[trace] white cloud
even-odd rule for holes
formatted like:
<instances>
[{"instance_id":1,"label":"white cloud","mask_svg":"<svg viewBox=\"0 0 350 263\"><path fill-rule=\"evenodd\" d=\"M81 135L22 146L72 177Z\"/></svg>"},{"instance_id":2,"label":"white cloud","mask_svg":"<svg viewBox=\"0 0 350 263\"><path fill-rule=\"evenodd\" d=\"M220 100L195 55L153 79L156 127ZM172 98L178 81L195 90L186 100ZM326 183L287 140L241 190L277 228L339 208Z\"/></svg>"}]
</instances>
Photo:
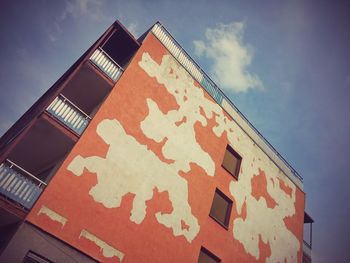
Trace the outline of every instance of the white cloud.
<instances>
[{"instance_id":1,"label":"white cloud","mask_svg":"<svg viewBox=\"0 0 350 263\"><path fill-rule=\"evenodd\" d=\"M66 0L66 3L65 8L61 16L61 20L65 20L68 16L71 16L75 18L81 16L87 16L92 19L95 20L102 20L103 18L102 5L103 7L103 0Z\"/></svg>"},{"instance_id":2,"label":"white cloud","mask_svg":"<svg viewBox=\"0 0 350 263\"><path fill-rule=\"evenodd\" d=\"M193 42L195 49L195 55L199 57L202 56L206 49L206 47L203 41L193 41Z\"/></svg>"},{"instance_id":3,"label":"white cloud","mask_svg":"<svg viewBox=\"0 0 350 263\"><path fill-rule=\"evenodd\" d=\"M51 25L47 30L48 32L48 37L51 42L55 42L59 39L61 34L63 31L62 27L62 23L67 19L72 18L76 20L81 19L97 22L105 21L112 22L114 21L114 18L106 14L104 8L106 7L104 6L105 0L65 0L64 3L63 9L59 16L55 20L52 27Z\"/></svg>"},{"instance_id":4,"label":"white cloud","mask_svg":"<svg viewBox=\"0 0 350 263\"><path fill-rule=\"evenodd\" d=\"M227 89L237 92L244 92L250 89L259 88L263 88L263 84L258 76L249 72L248 71L248 67L251 63L253 58L253 49L247 44L243 43L244 27L244 22L234 22L229 24L218 24L218 26L214 28L207 28L205 34L206 42L201 40L193 41L195 50L195 54L199 57L203 56L212 60L211 74L216 82L221 86Z\"/></svg>"}]
</instances>

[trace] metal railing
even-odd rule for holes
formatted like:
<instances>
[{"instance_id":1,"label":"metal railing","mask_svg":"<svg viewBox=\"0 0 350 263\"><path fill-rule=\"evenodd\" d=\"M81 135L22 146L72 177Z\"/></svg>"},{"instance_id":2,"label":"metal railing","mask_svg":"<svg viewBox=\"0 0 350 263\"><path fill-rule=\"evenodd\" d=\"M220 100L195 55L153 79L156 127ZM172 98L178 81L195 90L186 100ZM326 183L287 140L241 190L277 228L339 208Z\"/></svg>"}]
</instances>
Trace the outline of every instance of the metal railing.
<instances>
[{"instance_id":1,"label":"metal railing","mask_svg":"<svg viewBox=\"0 0 350 263\"><path fill-rule=\"evenodd\" d=\"M72 102L61 94L55 98L53 102L50 104L46 110L54 117L75 132L80 136L83 132L91 119L89 116L80 109Z\"/></svg>"},{"instance_id":2,"label":"metal railing","mask_svg":"<svg viewBox=\"0 0 350 263\"><path fill-rule=\"evenodd\" d=\"M308 244L304 239L303 244L303 253L306 254L310 259L311 257L312 248L310 244Z\"/></svg>"},{"instance_id":3,"label":"metal railing","mask_svg":"<svg viewBox=\"0 0 350 263\"><path fill-rule=\"evenodd\" d=\"M117 64L102 48L97 48L91 56L90 59L93 63L95 65L111 79L115 82L117 81L123 72L123 71L122 67Z\"/></svg>"},{"instance_id":4,"label":"metal railing","mask_svg":"<svg viewBox=\"0 0 350 263\"><path fill-rule=\"evenodd\" d=\"M188 72L194 79L198 81L201 85L212 97L218 104L226 110L224 106L226 101L229 105L240 117L259 137L268 147L273 153L277 155L280 160L288 167L293 175L302 183L303 179L295 170L277 151L265 138L248 120L238 109L233 103L205 72L199 66L172 36L163 25L158 21L153 27L151 31L158 39L178 61Z\"/></svg>"},{"instance_id":5,"label":"metal railing","mask_svg":"<svg viewBox=\"0 0 350 263\"><path fill-rule=\"evenodd\" d=\"M46 185L46 183L37 178L33 175L13 162L8 159L0 165L0 193L10 199L20 204L27 209L31 209L33 205Z\"/></svg>"},{"instance_id":6,"label":"metal railing","mask_svg":"<svg viewBox=\"0 0 350 263\"><path fill-rule=\"evenodd\" d=\"M196 80L202 85L215 100L219 104L221 104L223 97L219 90L214 83L203 71L181 46L162 25L158 22L153 26L152 31L155 36L159 39L168 50L193 77Z\"/></svg>"}]
</instances>

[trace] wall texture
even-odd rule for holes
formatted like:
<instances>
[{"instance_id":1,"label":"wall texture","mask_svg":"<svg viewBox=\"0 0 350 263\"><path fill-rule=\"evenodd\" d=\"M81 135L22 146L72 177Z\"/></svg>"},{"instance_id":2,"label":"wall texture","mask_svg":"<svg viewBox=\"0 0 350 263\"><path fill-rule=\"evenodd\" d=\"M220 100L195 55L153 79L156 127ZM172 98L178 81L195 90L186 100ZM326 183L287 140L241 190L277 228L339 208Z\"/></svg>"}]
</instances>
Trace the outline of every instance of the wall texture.
<instances>
[{"instance_id":1,"label":"wall texture","mask_svg":"<svg viewBox=\"0 0 350 263\"><path fill-rule=\"evenodd\" d=\"M7 246L5 251L0 254L0 262L8 263L12 263L23 262L23 259L29 251L39 253L43 257L53 262L75 263L77 262L92 263L96 263L96 261L83 254L60 241L53 237L45 233L28 223L22 223L16 233Z\"/></svg>"},{"instance_id":2,"label":"wall texture","mask_svg":"<svg viewBox=\"0 0 350 263\"><path fill-rule=\"evenodd\" d=\"M43 194L28 217L29 221L96 259L105 262L185 262L196 262L202 245L226 262L301 262L304 206L304 193L289 180L192 78L165 49L153 35L149 34L129 66L108 97ZM208 216L216 187L234 202L228 231ZM228 143L243 157L238 181L220 166Z\"/></svg>"}]
</instances>

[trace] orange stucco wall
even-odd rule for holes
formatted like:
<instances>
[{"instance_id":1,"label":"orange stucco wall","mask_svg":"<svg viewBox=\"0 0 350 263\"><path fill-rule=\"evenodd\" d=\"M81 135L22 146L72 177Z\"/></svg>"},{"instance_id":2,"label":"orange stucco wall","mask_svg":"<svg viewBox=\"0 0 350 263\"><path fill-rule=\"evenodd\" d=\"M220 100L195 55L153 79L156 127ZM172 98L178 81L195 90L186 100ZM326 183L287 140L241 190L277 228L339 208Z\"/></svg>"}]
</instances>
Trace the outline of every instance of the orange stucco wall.
<instances>
[{"instance_id":1,"label":"orange stucco wall","mask_svg":"<svg viewBox=\"0 0 350 263\"><path fill-rule=\"evenodd\" d=\"M150 77L138 64L144 52L148 52L159 65L164 55L168 54L166 50L151 33L146 39L129 66L101 107L80 139L74 147L28 216L27 220L101 262L115 262L119 260L116 256L107 257L96 242L81 237L81 231L85 229L113 248L124 253L123 262L197 262L200 247L204 246L220 258L224 262L264 262L271 254L270 244L265 242L259 236L259 248L260 254L258 259L247 252L241 242L233 237L233 219L240 217L244 219L247 217L247 206L245 202L240 212L235 205L235 198L230 191L230 182L235 179L220 166L226 147L229 142L225 132L220 136L215 135L212 130L216 125L215 116L208 118L208 123L205 127L199 122L194 124L195 136L202 149L209 154L215 164L215 176L207 176L206 171L195 163L190 163L190 171L178 174L188 182L188 201L193 215L197 218L200 230L191 243L183 235L175 236L171 230L158 222L155 216L156 212L170 213L173 208L167 191L160 192L157 188L153 188L153 197L147 201L146 215L140 224L130 221L130 212L133 206L134 192L124 195L119 207L108 208L96 200L88 193L98 181L95 173L85 169L83 176L75 176L66 168L78 154L83 157L94 156L105 157L109 147L96 132L98 124L105 119L114 119L119 121L127 134L135 138L139 144L145 145L164 163L171 164L174 160L167 159L161 151L165 141L158 142L147 137L141 129L140 124L149 113L146 100L150 98L158 104L160 110L164 113L179 107L175 99L154 77ZM208 216L216 187L218 188L234 202L228 231ZM302 246L304 199L304 193L296 187L295 215L284 218L285 226L299 241ZM251 181L251 194L256 200L265 199L268 208L274 209L278 202L266 191L267 180L263 166ZM43 205L64 218L64 223L53 216L40 212ZM288 195L292 190L281 180L279 187ZM295 262L301 262L301 246ZM137 160L143 156L130 156L138 166ZM209 95L205 94L207 99L212 100ZM183 228L189 227L183 222Z\"/></svg>"}]
</instances>

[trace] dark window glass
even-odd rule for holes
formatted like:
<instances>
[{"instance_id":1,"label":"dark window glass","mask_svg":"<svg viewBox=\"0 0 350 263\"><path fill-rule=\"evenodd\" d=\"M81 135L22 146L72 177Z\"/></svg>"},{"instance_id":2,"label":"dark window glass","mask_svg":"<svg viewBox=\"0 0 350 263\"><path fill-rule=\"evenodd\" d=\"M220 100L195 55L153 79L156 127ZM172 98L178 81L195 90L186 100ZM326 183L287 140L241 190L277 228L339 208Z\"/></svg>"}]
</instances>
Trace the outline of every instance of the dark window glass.
<instances>
[{"instance_id":1,"label":"dark window glass","mask_svg":"<svg viewBox=\"0 0 350 263\"><path fill-rule=\"evenodd\" d=\"M226 170L235 177L238 178L239 171L240 167L241 159L242 159L237 152L235 152L231 146L227 145L223 161L222 165L225 169Z\"/></svg>"},{"instance_id":2,"label":"dark window glass","mask_svg":"<svg viewBox=\"0 0 350 263\"><path fill-rule=\"evenodd\" d=\"M26 255L22 262L23 263L53 263L53 262L35 253L31 251L29 251Z\"/></svg>"},{"instance_id":3,"label":"dark window glass","mask_svg":"<svg viewBox=\"0 0 350 263\"><path fill-rule=\"evenodd\" d=\"M233 202L220 191L216 189L212 205L210 212L210 216L212 217L221 224L228 228L229 224L229 219L231 211L232 203Z\"/></svg>"},{"instance_id":4,"label":"dark window glass","mask_svg":"<svg viewBox=\"0 0 350 263\"><path fill-rule=\"evenodd\" d=\"M221 262L221 260L216 256L212 253L203 247L202 247L200 251L199 257L198 259L198 263L214 263Z\"/></svg>"}]
</instances>

